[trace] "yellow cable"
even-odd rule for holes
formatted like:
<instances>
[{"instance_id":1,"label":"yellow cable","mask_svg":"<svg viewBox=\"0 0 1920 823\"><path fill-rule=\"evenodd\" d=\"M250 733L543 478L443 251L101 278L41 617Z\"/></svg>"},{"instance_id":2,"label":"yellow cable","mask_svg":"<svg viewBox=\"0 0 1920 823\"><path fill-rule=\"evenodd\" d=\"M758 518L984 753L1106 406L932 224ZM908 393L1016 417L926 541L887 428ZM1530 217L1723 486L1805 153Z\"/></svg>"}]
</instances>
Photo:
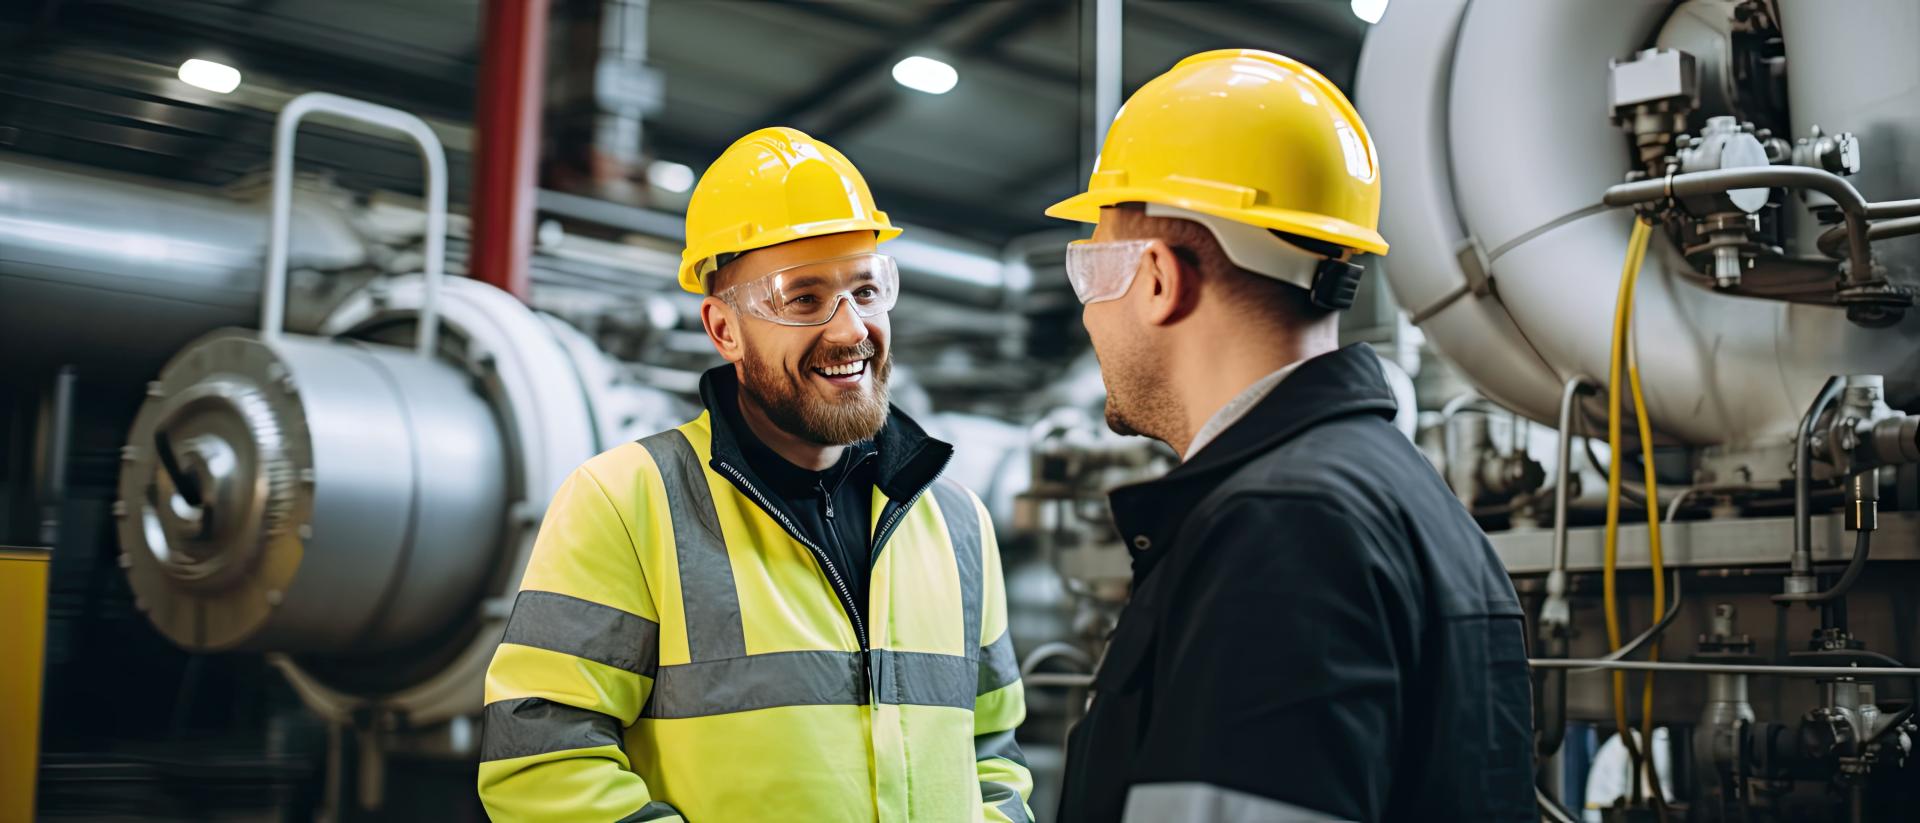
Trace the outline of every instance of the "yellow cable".
<instances>
[{"instance_id":1,"label":"yellow cable","mask_svg":"<svg viewBox=\"0 0 1920 823\"><path fill-rule=\"evenodd\" d=\"M1608 429L1609 455L1603 571L1603 594L1606 629L1610 648L1616 650L1623 644L1617 603L1616 577L1621 490L1620 461L1621 422L1619 418L1622 368L1625 360L1633 288L1650 233L1650 225L1636 218L1623 267L1613 323L1608 380ZM1617 730L1634 763L1633 784L1638 785L1640 757L1627 720L1625 671L1612 672L1614 712Z\"/></svg>"},{"instance_id":2,"label":"yellow cable","mask_svg":"<svg viewBox=\"0 0 1920 823\"><path fill-rule=\"evenodd\" d=\"M1629 325L1627 351L1629 380L1640 440L1647 505L1650 563L1653 576L1653 619L1656 624L1665 614L1665 575L1661 540L1657 482L1652 449L1652 434L1637 365L1637 340L1631 332L1632 292L1643 261L1651 225L1637 220L1635 232L1643 235L1637 253L1629 261L1627 292ZM1653 694L1653 672L1643 674L1641 741L1644 741L1648 774L1652 785L1648 787L1658 806L1664 800L1652 760ZM1658 640L1649 644L1649 661L1658 660Z\"/></svg>"}]
</instances>

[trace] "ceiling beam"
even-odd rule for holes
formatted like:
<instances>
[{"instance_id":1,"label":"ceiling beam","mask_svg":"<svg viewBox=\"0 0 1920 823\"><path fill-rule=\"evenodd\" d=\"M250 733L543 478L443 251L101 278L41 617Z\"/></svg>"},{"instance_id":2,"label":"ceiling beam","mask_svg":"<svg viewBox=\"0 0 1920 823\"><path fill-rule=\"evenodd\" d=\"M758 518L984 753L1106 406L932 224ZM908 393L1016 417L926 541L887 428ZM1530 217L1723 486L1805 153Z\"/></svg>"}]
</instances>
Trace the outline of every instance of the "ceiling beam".
<instances>
[{"instance_id":1,"label":"ceiling beam","mask_svg":"<svg viewBox=\"0 0 1920 823\"><path fill-rule=\"evenodd\" d=\"M214 43L254 74L278 78L398 106L415 112L464 116L470 111L474 87L471 76L448 76L449 60L342 46L341 34L300 38L296 29L285 24L262 27L255 18L227 20L211 15L191 21L130 6L102 5L85 14L63 14L63 34L94 36L114 45L118 51L142 54L159 63L178 62L177 42Z\"/></svg>"},{"instance_id":2,"label":"ceiling beam","mask_svg":"<svg viewBox=\"0 0 1920 823\"><path fill-rule=\"evenodd\" d=\"M858 5L845 3L823 3L818 0L751 0L737 5L754 9L776 9L815 19L860 29L869 33L897 36L903 31L899 23L857 10Z\"/></svg>"},{"instance_id":3,"label":"ceiling beam","mask_svg":"<svg viewBox=\"0 0 1920 823\"><path fill-rule=\"evenodd\" d=\"M909 26L892 34L885 45L867 50L844 62L808 90L792 97L769 111L765 117L738 130L744 134L764 123L788 123L803 114L811 112L844 95L849 88L857 85L878 66L892 62L889 58L907 53L932 40L956 19L967 16L971 10L966 3L949 3L937 7Z\"/></svg>"},{"instance_id":4,"label":"ceiling beam","mask_svg":"<svg viewBox=\"0 0 1920 823\"><path fill-rule=\"evenodd\" d=\"M803 130L830 138L845 139L850 133L895 107L908 92L896 87L886 70L891 62L910 53L925 51L958 63L987 54L1004 40L1063 11L1066 7L1055 0L1005 0L981 5L986 10L953 22L945 29L918 43L906 43L861 70L856 82L826 106L796 115L796 125Z\"/></svg>"},{"instance_id":5,"label":"ceiling beam","mask_svg":"<svg viewBox=\"0 0 1920 823\"><path fill-rule=\"evenodd\" d=\"M1246 37L1251 29L1264 34L1286 34L1297 40L1329 43L1356 49L1367 27L1337 0L1235 0L1231 2L1182 0L1131 0L1127 5L1128 14L1138 13L1159 21L1188 26L1217 35ZM1355 25L1345 25L1335 22L1343 19Z\"/></svg>"},{"instance_id":6,"label":"ceiling beam","mask_svg":"<svg viewBox=\"0 0 1920 823\"><path fill-rule=\"evenodd\" d=\"M1291 4L1228 10L1213 3L1183 3L1179 4L1134 2L1128 5L1127 14L1160 26L1183 30L1198 37L1224 45L1237 43L1247 47L1262 46L1285 53L1314 67L1344 89L1350 82L1357 60L1362 33L1333 30L1324 26L1323 21L1290 14Z\"/></svg>"}]
</instances>

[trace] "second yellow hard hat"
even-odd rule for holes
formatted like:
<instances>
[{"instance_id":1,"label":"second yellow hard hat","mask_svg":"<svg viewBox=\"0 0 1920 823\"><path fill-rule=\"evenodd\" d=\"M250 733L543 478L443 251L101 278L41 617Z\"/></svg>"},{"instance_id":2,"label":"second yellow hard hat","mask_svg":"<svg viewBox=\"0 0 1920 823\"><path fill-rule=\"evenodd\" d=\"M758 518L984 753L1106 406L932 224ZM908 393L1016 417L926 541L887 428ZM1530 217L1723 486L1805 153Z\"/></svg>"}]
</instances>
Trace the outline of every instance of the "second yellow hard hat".
<instances>
[{"instance_id":1,"label":"second yellow hard hat","mask_svg":"<svg viewBox=\"0 0 1920 823\"><path fill-rule=\"evenodd\" d=\"M1101 207L1130 202L1159 203L1382 255L1389 249L1378 229L1381 178L1374 146L1354 106L1334 84L1312 68L1284 56L1257 50L1216 50L1193 55L1139 89L1116 114L1086 191L1048 208L1048 216L1097 223Z\"/></svg>"}]
</instances>

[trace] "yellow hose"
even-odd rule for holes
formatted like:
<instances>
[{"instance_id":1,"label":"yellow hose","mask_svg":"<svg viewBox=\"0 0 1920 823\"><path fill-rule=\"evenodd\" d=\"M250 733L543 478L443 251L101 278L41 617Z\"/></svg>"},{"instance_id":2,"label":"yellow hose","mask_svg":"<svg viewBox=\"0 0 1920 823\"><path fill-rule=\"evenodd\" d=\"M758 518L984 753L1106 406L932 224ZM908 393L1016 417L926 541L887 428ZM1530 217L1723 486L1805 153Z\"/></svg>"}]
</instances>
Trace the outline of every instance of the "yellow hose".
<instances>
[{"instance_id":1,"label":"yellow hose","mask_svg":"<svg viewBox=\"0 0 1920 823\"><path fill-rule=\"evenodd\" d=\"M1641 447L1645 487L1646 491L1650 564L1653 577L1653 620L1656 625L1665 613L1665 578L1660 529L1660 517L1650 424L1637 367L1637 346L1631 335L1627 349L1629 382L1634 404ZM1648 774L1653 785L1648 790L1656 798L1656 805L1662 805L1663 795L1658 784L1652 756L1654 673L1650 671L1643 674L1641 739L1645 742ZM1659 644L1657 639L1649 644L1648 661L1658 660ZM1633 267L1636 278L1642 260L1635 258ZM1640 251L1643 259L1646 244L1643 239ZM1643 227L1648 225L1643 222L1636 225Z\"/></svg>"},{"instance_id":2,"label":"yellow hose","mask_svg":"<svg viewBox=\"0 0 1920 823\"><path fill-rule=\"evenodd\" d=\"M1609 647L1617 650L1623 643L1618 611L1616 581L1621 491L1621 422L1619 417L1621 370L1626 369L1641 443L1648 502L1650 558L1654 574L1655 621L1663 614L1665 598L1663 564L1658 527L1657 493L1651 449L1651 431L1638 374L1637 361L1630 339L1633 292L1651 233L1650 223L1636 219L1623 268L1615 311L1609 369L1608 437L1610 450L1604 550L1603 593ZM1623 742L1634 762L1632 786L1639 787L1641 754L1629 731L1626 703L1626 675L1622 670L1612 673L1615 721ZM1643 740L1647 741L1650 761L1652 683L1650 673L1643 689Z\"/></svg>"}]
</instances>

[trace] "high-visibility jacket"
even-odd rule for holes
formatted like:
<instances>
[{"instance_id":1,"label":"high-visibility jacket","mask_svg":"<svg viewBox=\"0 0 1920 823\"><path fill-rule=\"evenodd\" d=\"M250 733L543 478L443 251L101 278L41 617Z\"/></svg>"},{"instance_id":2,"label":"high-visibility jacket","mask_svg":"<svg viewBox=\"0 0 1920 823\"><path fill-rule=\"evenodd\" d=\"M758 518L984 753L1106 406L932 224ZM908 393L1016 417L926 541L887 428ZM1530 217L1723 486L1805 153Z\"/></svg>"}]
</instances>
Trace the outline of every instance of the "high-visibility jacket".
<instances>
[{"instance_id":1,"label":"high-visibility jacket","mask_svg":"<svg viewBox=\"0 0 1920 823\"><path fill-rule=\"evenodd\" d=\"M991 523L976 497L938 473L951 451L896 413L879 438L883 456L939 457L915 488L875 489L873 566L866 622L842 606L843 587L822 555L735 465L737 449L716 447L710 413L692 422L596 456L568 477L546 514L504 637L488 670L479 790L488 812L499 821L1028 821L1032 779L1012 735L1026 711L1006 621L1002 571Z\"/></svg>"}]
</instances>

